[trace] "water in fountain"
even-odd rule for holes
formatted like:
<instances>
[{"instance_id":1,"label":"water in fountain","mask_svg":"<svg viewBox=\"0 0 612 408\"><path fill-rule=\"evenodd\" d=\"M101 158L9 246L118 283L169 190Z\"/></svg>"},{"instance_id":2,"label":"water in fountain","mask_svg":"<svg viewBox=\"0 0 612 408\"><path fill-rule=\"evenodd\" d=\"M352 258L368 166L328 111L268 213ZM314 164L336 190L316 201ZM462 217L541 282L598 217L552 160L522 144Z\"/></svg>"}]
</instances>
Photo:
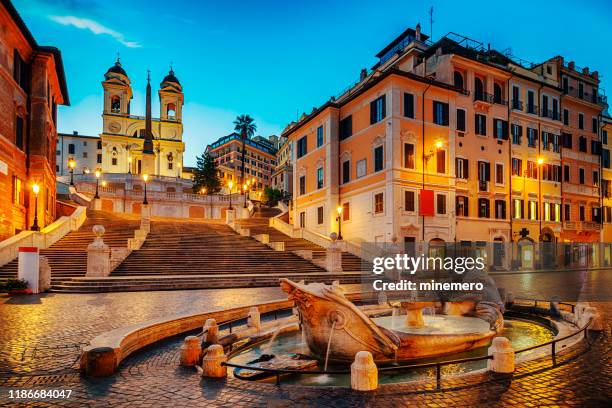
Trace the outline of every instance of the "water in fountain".
<instances>
[{"instance_id":1,"label":"water in fountain","mask_svg":"<svg viewBox=\"0 0 612 408\"><path fill-rule=\"evenodd\" d=\"M279 326L274 332L270 339L266 345L262 347L262 352L267 355L270 350L274 341L280 332L283 328L283 326Z\"/></svg>"},{"instance_id":2,"label":"water in fountain","mask_svg":"<svg viewBox=\"0 0 612 408\"><path fill-rule=\"evenodd\" d=\"M395 329L395 320L399 313L399 307L395 306L394 305L392 309L391 322L391 329Z\"/></svg>"},{"instance_id":3,"label":"water in fountain","mask_svg":"<svg viewBox=\"0 0 612 408\"><path fill-rule=\"evenodd\" d=\"M335 328L336 321L335 320L332 324L329 336L328 341L325 359L324 367L324 371L327 371L328 363L330 348L334 330Z\"/></svg>"}]
</instances>

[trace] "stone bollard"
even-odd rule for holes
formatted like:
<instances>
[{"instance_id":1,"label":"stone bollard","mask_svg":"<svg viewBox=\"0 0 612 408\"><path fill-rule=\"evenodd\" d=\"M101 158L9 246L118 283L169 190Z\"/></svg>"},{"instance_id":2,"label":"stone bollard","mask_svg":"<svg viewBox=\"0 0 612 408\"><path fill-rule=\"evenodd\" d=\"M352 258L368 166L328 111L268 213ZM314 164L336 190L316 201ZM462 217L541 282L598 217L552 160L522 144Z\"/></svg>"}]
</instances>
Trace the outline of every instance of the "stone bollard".
<instances>
[{"instance_id":1,"label":"stone bollard","mask_svg":"<svg viewBox=\"0 0 612 408\"><path fill-rule=\"evenodd\" d=\"M44 292L48 290L51 286L51 268L48 261L48 258L44 256L39 256L39 291Z\"/></svg>"},{"instance_id":2,"label":"stone bollard","mask_svg":"<svg viewBox=\"0 0 612 408\"><path fill-rule=\"evenodd\" d=\"M185 366L193 366L198 364L201 356L202 351L199 339L197 336L187 336L185 339L183 344L180 349L180 365Z\"/></svg>"},{"instance_id":3,"label":"stone bollard","mask_svg":"<svg viewBox=\"0 0 612 408\"><path fill-rule=\"evenodd\" d=\"M488 369L494 372L508 374L513 373L515 368L515 353L508 339L504 337L495 337L492 342L491 346L488 348L488 353L494 357L488 360Z\"/></svg>"},{"instance_id":4,"label":"stone bollard","mask_svg":"<svg viewBox=\"0 0 612 408\"><path fill-rule=\"evenodd\" d=\"M27 281L28 287L34 294L39 293L40 269L40 260L39 249L36 247L18 247L18 278Z\"/></svg>"},{"instance_id":5,"label":"stone bollard","mask_svg":"<svg viewBox=\"0 0 612 408\"><path fill-rule=\"evenodd\" d=\"M110 268L110 247L103 242L102 236L104 235L105 229L102 225L94 225L92 229L95 236L94 240L87 248L87 266L86 277L105 277L109 275L111 271Z\"/></svg>"},{"instance_id":6,"label":"stone bollard","mask_svg":"<svg viewBox=\"0 0 612 408\"><path fill-rule=\"evenodd\" d=\"M87 377L107 377L113 375L116 367L116 362L115 353L113 349L109 347L96 347L98 348L85 349L84 357L82 360L82 367Z\"/></svg>"},{"instance_id":7,"label":"stone bollard","mask_svg":"<svg viewBox=\"0 0 612 408\"><path fill-rule=\"evenodd\" d=\"M257 307L251 307L249 310L247 323L247 327L257 329L255 330L260 331L261 328L260 313Z\"/></svg>"},{"instance_id":8,"label":"stone bollard","mask_svg":"<svg viewBox=\"0 0 612 408\"><path fill-rule=\"evenodd\" d=\"M203 327L204 335L204 343L209 344L214 344L218 343L218 339L219 329L215 319L209 317L206 321Z\"/></svg>"},{"instance_id":9,"label":"stone bollard","mask_svg":"<svg viewBox=\"0 0 612 408\"><path fill-rule=\"evenodd\" d=\"M221 364L227 362L227 357L224 353L223 347L219 344L215 344L210 346L206 349L206 353L203 359L202 364L203 371L202 374L203 377L221 378L227 376L227 367Z\"/></svg>"},{"instance_id":10,"label":"stone bollard","mask_svg":"<svg viewBox=\"0 0 612 408\"><path fill-rule=\"evenodd\" d=\"M376 364L375 364L371 353L367 351L360 351L355 355L355 359L351 366L351 389L359 391L372 391L377 389L378 385L378 372Z\"/></svg>"}]
</instances>

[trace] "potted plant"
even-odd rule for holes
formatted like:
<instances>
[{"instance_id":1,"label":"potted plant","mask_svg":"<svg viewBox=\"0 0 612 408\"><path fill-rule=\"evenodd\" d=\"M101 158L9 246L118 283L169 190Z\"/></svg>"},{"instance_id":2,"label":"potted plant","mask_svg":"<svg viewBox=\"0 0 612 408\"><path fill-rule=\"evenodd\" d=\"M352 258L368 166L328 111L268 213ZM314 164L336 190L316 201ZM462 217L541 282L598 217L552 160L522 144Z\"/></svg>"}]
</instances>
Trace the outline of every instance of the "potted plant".
<instances>
[{"instance_id":1,"label":"potted plant","mask_svg":"<svg viewBox=\"0 0 612 408\"><path fill-rule=\"evenodd\" d=\"M13 295L32 294L32 290L28 288L28 281L21 279L10 279L5 282L5 287L8 291L9 295Z\"/></svg>"}]
</instances>

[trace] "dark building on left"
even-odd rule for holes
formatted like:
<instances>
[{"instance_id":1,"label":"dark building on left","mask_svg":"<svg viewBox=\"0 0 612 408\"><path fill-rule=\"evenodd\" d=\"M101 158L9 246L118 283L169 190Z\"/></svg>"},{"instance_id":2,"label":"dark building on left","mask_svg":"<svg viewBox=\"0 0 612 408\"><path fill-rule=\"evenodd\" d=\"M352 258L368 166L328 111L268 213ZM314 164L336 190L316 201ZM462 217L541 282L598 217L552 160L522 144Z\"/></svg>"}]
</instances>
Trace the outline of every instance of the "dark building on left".
<instances>
[{"instance_id":1,"label":"dark building on left","mask_svg":"<svg viewBox=\"0 0 612 408\"><path fill-rule=\"evenodd\" d=\"M0 0L0 241L32 227L36 211L38 227L42 228L56 220L56 177L57 105L69 105L69 101L61 54L57 48L38 44L10 1ZM39 191L36 201L34 191Z\"/></svg>"}]
</instances>

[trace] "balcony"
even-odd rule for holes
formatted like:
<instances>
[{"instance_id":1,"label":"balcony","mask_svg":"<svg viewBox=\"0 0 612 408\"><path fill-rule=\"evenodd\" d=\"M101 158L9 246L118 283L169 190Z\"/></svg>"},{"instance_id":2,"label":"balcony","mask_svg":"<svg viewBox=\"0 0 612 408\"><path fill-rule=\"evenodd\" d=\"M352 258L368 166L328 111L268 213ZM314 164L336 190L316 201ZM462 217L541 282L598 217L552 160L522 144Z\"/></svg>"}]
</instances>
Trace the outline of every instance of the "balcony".
<instances>
[{"instance_id":1,"label":"balcony","mask_svg":"<svg viewBox=\"0 0 612 408\"><path fill-rule=\"evenodd\" d=\"M559 112L554 110L546 109L540 109L540 113L541 117L551 118L551 119L560 121L561 119Z\"/></svg>"},{"instance_id":2,"label":"balcony","mask_svg":"<svg viewBox=\"0 0 612 408\"><path fill-rule=\"evenodd\" d=\"M512 101L512 105L511 105L513 110L516 110L523 111L523 103L522 101L513 99Z\"/></svg>"},{"instance_id":3,"label":"balcony","mask_svg":"<svg viewBox=\"0 0 612 408\"><path fill-rule=\"evenodd\" d=\"M577 231L598 231L601 229L601 225L599 222L589 221L578 221L574 222L564 222L564 229L568 230Z\"/></svg>"},{"instance_id":4,"label":"balcony","mask_svg":"<svg viewBox=\"0 0 612 408\"><path fill-rule=\"evenodd\" d=\"M484 180L479 180L478 187L479 192L488 192L489 190L489 182Z\"/></svg>"},{"instance_id":5,"label":"balcony","mask_svg":"<svg viewBox=\"0 0 612 408\"><path fill-rule=\"evenodd\" d=\"M474 95L474 101L477 102L477 101L484 102L491 104L494 103L494 96L485 92L475 92Z\"/></svg>"},{"instance_id":6,"label":"balcony","mask_svg":"<svg viewBox=\"0 0 612 408\"><path fill-rule=\"evenodd\" d=\"M536 105L532 104L527 104L527 113L537 115L538 113L538 108Z\"/></svg>"}]
</instances>

